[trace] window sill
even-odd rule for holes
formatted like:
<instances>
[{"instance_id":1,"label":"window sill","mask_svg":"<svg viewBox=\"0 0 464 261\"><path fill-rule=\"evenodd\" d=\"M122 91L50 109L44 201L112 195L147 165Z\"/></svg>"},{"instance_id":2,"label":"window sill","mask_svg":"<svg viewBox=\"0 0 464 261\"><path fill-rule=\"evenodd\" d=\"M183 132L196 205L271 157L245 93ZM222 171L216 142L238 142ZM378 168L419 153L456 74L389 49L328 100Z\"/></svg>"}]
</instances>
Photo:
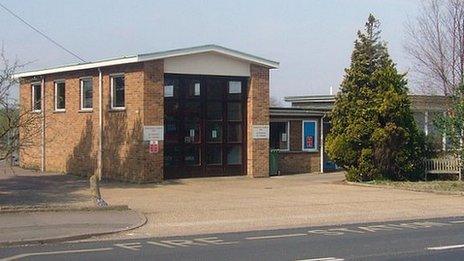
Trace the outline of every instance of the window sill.
<instances>
[{"instance_id":1,"label":"window sill","mask_svg":"<svg viewBox=\"0 0 464 261\"><path fill-rule=\"evenodd\" d=\"M126 111L126 110L125 106L124 108L111 108L110 107L109 112L122 112Z\"/></svg>"},{"instance_id":2,"label":"window sill","mask_svg":"<svg viewBox=\"0 0 464 261\"><path fill-rule=\"evenodd\" d=\"M65 110L54 110L53 113L64 113L67 111Z\"/></svg>"},{"instance_id":3,"label":"window sill","mask_svg":"<svg viewBox=\"0 0 464 261\"><path fill-rule=\"evenodd\" d=\"M82 109L77 112L81 113L93 113L93 109Z\"/></svg>"},{"instance_id":4,"label":"window sill","mask_svg":"<svg viewBox=\"0 0 464 261\"><path fill-rule=\"evenodd\" d=\"M310 151L305 150L293 151L285 150L282 150L278 151L278 153L287 154L307 154L316 153L320 152L318 150Z\"/></svg>"}]
</instances>

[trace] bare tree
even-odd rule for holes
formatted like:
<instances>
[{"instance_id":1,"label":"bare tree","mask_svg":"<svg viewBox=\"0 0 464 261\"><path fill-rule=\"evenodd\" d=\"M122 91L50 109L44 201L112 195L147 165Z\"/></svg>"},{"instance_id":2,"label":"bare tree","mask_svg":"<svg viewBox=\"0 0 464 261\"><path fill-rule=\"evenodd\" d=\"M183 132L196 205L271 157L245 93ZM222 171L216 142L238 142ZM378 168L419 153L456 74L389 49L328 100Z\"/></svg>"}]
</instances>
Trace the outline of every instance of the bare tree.
<instances>
[{"instance_id":1,"label":"bare tree","mask_svg":"<svg viewBox=\"0 0 464 261\"><path fill-rule=\"evenodd\" d=\"M413 66L412 70L415 79L423 90L430 93L441 94L448 96L452 94L457 87L464 82L464 0L427 0L422 3L420 12L416 19L407 23L407 42L405 48L407 52L413 60Z\"/></svg>"},{"instance_id":2,"label":"bare tree","mask_svg":"<svg viewBox=\"0 0 464 261\"><path fill-rule=\"evenodd\" d=\"M40 122L41 115L36 113L31 113L28 111L20 108L18 101L12 97L13 88L17 88L18 84L17 80L13 76L18 69L24 66L23 64L19 64L17 60L11 63L6 56L2 45L0 52L0 160L5 160L9 158L13 155L19 152L19 150L25 147L33 145L39 135L41 130L38 126ZM21 129L21 140L19 136L19 129Z\"/></svg>"}]
</instances>

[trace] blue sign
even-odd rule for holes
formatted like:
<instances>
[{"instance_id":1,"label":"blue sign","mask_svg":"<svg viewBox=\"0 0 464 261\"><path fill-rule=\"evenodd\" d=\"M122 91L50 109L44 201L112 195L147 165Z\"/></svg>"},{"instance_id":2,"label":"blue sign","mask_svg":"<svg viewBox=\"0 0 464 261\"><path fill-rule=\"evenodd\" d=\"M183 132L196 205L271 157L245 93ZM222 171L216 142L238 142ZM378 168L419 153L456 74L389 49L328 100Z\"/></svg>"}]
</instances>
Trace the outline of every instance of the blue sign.
<instances>
[{"instance_id":1,"label":"blue sign","mask_svg":"<svg viewBox=\"0 0 464 261\"><path fill-rule=\"evenodd\" d=\"M316 121L303 121L303 149L306 150L316 150L317 140L316 125Z\"/></svg>"}]
</instances>

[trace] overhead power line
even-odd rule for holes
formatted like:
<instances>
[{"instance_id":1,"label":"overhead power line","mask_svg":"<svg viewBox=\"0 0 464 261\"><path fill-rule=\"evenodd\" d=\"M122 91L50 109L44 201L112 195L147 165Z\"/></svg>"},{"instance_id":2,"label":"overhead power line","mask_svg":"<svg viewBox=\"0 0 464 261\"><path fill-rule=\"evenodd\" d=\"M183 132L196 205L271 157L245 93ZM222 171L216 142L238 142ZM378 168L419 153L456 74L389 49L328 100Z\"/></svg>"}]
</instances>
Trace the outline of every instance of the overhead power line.
<instances>
[{"instance_id":1,"label":"overhead power line","mask_svg":"<svg viewBox=\"0 0 464 261\"><path fill-rule=\"evenodd\" d=\"M23 23L35 31L54 44L60 48L73 56L83 62L87 62L85 60L59 43L51 38L41 31L16 14L1 3L0 2L0 6L12 15L18 19Z\"/></svg>"}]
</instances>

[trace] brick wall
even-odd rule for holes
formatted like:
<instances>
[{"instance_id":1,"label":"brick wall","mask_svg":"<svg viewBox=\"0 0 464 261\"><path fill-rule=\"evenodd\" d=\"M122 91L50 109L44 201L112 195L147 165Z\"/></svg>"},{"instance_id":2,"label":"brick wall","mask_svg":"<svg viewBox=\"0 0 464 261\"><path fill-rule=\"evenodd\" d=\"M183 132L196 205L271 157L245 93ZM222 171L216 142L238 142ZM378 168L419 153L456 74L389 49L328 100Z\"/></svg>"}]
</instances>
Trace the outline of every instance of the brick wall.
<instances>
[{"instance_id":1,"label":"brick wall","mask_svg":"<svg viewBox=\"0 0 464 261\"><path fill-rule=\"evenodd\" d=\"M253 177L269 177L269 140L265 139L253 139L252 130L254 125L269 125L269 69L261 66L253 65L250 66L250 77L248 89L247 106L247 175Z\"/></svg>"},{"instance_id":2,"label":"brick wall","mask_svg":"<svg viewBox=\"0 0 464 261\"><path fill-rule=\"evenodd\" d=\"M162 153L154 155L148 153L148 145L142 141L143 124L162 125L163 119L163 61L155 61L147 63L138 63L102 68L103 78L103 105L104 123L103 131L104 135L103 144L103 178L135 182L145 182L158 181L162 179ZM92 175L96 170L98 143L98 70L83 70L45 76L45 93L44 97L45 109L45 171L63 172L86 176ZM125 81L125 111L110 111L110 76L117 73L124 73ZM89 112L80 111L80 77L92 77L93 83L93 110ZM38 136L34 145L22 149L20 153L21 166L40 168L40 136ZM55 80L64 80L66 85L66 112L54 112L54 84ZM21 85L21 108L31 111L31 94L30 79L25 79ZM20 129L20 135L25 132Z\"/></svg>"},{"instance_id":3,"label":"brick wall","mask_svg":"<svg viewBox=\"0 0 464 261\"><path fill-rule=\"evenodd\" d=\"M290 151L285 151L279 152L278 160L279 170L282 174L290 174L303 173L320 172L320 151L312 152L302 151L302 119L296 120L290 120L290 132L289 137L290 147ZM317 120L317 128L318 132L317 139L319 150L320 148L320 137L321 139L320 130L320 121L316 118L308 118L307 120Z\"/></svg>"},{"instance_id":4,"label":"brick wall","mask_svg":"<svg viewBox=\"0 0 464 261\"><path fill-rule=\"evenodd\" d=\"M35 113L31 113L32 105L31 89L32 79L21 79L19 96L21 101L20 106L21 122L19 130L20 138L20 144L19 155L21 160L19 165L24 168L39 170L41 165L41 138L42 118L41 114Z\"/></svg>"}]
</instances>

